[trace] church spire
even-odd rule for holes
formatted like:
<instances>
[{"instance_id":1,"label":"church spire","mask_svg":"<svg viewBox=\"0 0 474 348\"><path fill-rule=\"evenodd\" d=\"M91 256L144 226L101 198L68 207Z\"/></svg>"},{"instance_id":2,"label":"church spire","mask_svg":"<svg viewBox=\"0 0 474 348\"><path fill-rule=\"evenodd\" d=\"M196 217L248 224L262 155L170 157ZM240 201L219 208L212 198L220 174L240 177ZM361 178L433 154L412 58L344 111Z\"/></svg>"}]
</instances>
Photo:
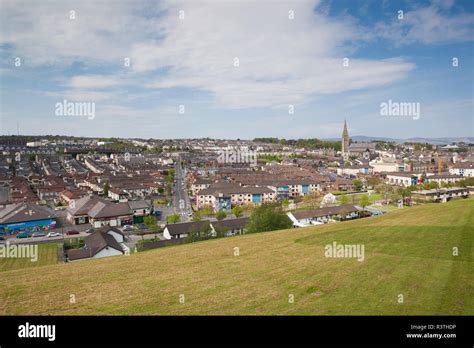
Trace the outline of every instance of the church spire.
<instances>
[{"instance_id":1,"label":"church spire","mask_svg":"<svg viewBox=\"0 0 474 348\"><path fill-rule=\"evenodd\" d=\"M343 138L344 138L348 137L348 132L347 128L346 119L344 119L344 123L343 134Z\"/></svg>"},{"instance_id":2,"label":"church spire","mask_svg":"<svg viewBox=\"0 0 474 348\"><path fill-rule=\"evenodd\" d=\"M342 156L347 160L349 153L348 154L349 146L349 133L348 133L346 120L344 118L344 125L342 137L341 148L342 152Z\"/></svg>"}]
</instances>

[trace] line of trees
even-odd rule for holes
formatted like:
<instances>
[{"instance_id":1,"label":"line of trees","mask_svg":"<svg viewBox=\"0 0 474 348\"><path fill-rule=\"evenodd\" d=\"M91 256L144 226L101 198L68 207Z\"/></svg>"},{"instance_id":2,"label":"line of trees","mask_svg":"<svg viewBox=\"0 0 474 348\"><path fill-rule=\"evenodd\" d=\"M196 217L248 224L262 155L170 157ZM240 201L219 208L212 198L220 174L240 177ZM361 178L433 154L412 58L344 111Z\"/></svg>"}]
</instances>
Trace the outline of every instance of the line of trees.
<instances>
[{"instance_id":1,"label":"line of trees","mask_svg":"<svg viewBox=\"0 0 474 348\"><path fill-rule=\"evenodd\" d=\"M314 149L319 148L333 148L336 150L341 150L341 141L329 141L321 140L316 138L302 139L287 139L281 138L283 139L276 138L266 137L268 138L256 138L252 141L256 142L260 142L273 144L286 145L290 145L298 147L310 148Z\"/></svg>"}]
</instances>

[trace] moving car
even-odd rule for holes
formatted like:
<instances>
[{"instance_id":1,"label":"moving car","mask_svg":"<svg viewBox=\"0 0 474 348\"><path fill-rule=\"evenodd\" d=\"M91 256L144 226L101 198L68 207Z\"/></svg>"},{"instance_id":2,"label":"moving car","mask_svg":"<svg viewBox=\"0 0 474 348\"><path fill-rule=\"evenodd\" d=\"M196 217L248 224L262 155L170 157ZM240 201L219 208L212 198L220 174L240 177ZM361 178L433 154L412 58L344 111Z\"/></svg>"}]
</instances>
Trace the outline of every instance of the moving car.
<instances>
[{"instance_id":1,"label":"moving car","mask_svg":"<svg viewBox=\"0 0 474 348\"><path fill-rule=\"evenodd\" d=\"M78 235L80 234L79 231L73 230L71 230L65 233L68 235Z\"/></svg>"}]
</instances>

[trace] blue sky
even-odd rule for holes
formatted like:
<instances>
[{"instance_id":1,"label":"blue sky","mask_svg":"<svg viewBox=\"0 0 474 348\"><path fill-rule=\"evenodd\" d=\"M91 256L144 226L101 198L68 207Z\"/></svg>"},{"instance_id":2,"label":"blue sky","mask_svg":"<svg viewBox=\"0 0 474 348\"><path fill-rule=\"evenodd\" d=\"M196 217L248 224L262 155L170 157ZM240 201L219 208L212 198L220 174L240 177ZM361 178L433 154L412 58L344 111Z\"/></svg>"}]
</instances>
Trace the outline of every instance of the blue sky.
<instances>
[{"instance_id":1,"label":"blue sky","mask_svg":"<svg viewBox=\"0 0 474 348\"><path fill-rule=\"evenodd\" d=\"M0 106L2 134L16 134L18 122L21 134L60 134L80 136L102 136L160 138L206 137L251 139L262 135L288 138L313 137L326 138L340 136L343 120L347 120L350 134L400 138L413 137L474 136L473 88L474 62L474 1L358 1L354 0L298 1L46 1L0 0ZM420 118L380 115L380 104L387 101L420 103ZM64 101L95 103L95 118L55 115L55 104ZM455 56L460 64L455 68L451 62ZM21 66L14 66L17 58L21 60ZM179 113L180 104L184 106L184 113ZM288 113L290 104L295 113Z\"/></svg>"}]
</instances>

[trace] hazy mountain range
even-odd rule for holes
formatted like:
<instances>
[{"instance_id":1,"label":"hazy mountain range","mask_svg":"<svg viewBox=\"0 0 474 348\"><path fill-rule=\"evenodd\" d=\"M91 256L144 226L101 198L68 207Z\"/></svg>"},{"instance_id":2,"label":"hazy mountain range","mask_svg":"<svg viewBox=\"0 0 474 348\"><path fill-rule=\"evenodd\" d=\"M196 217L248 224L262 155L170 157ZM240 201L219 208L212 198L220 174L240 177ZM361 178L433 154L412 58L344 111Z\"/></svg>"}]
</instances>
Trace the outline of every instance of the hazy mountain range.
<instances>
[{"instance_id":1,"label":"hazy mountain range","mask_svg":"<svg viewBox=\"0 0 474 348\"><path fill-rule=\"evenodd\" d=\"M352 141L359 142L382 141L386 141L399 143L410 142L422 143L441 144L446 144L462 142L467 143L474 143L474 137L450 137L430 138L418 137L402 139L398 138L373 137L369 136L364 136L361 135L357 136L352 136L350 137ZM342 138L328 138L322 140L338 141Z\"/></svg>"}]
</instances>

